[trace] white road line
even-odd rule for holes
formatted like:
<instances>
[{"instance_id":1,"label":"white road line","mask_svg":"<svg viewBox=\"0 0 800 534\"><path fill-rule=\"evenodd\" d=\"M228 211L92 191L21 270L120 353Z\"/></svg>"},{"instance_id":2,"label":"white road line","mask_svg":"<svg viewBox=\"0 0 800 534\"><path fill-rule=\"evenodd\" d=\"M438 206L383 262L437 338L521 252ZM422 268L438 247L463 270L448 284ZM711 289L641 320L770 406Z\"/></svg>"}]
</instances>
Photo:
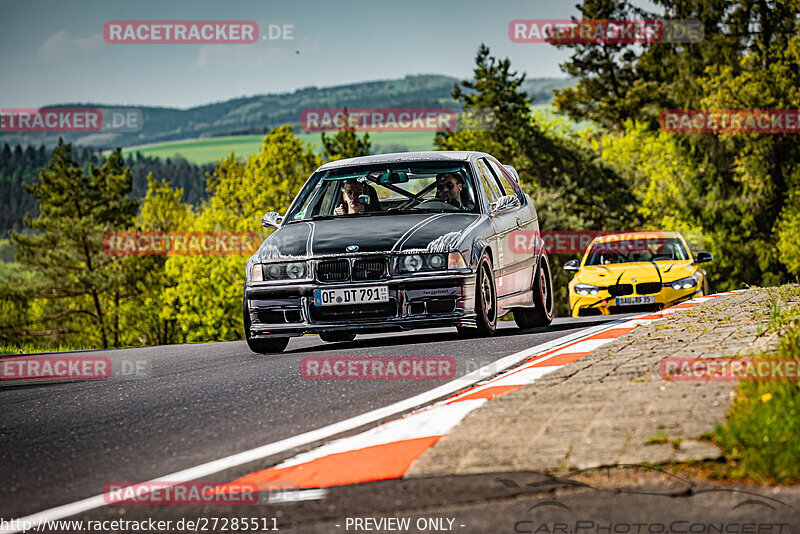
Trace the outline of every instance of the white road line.
<instances>
[{"instance_id":1,"label":"white road line","mask_svg":"<svg viewBox=\"0 0 800 534\"><path fill-rule=\"evenodd\" d=\"M387 406L311 431L170 474L142 483L146 486L154 482L175 484L193 480L316 442L426 404L480 382L533 356L544 353L567 344L573 341L617 326L625 320L621 319L582 330L504 357L470 373L431 390ZM110 494L102 494L46 510L23 517L10 524L47 522L65 518L107 505ZM0 529L0 534L13 534L23 529Z\"/></svg>"}]
</instances>

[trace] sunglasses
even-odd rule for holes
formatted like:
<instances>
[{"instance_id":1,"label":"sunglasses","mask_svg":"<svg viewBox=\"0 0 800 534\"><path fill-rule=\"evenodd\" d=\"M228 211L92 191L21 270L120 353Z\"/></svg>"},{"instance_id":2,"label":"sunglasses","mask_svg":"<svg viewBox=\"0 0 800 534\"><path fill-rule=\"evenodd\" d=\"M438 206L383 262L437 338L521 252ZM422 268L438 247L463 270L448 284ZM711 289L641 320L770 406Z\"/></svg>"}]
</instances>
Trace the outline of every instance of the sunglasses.
<instances>
[{"instance_id":1,"label":"sunglasses","mask_svg":"<svg viewBox=\"0 0 800 534\"><path fill-rule=\"evenodd\" d=\"M456 184L455 182L446 182L438 184L437 185L437 189L438 191L442 191L446 189L449 190L454 188Z\"/></svg>"}]
</instances>

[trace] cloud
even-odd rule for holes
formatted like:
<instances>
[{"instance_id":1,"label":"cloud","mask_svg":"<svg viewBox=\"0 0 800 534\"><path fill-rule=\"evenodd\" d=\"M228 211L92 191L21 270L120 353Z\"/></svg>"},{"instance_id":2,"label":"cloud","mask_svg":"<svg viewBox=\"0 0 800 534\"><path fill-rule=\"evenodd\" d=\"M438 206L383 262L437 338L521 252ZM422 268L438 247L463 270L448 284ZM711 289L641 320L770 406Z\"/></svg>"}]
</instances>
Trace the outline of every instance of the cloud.
<instances>
[{"instance_id":1,"label":"cloud","mask_svg":"<svg viewBox=\"0 0 800 534\"><path fill-rule=\"evenodd\" d=\"M61 30L47 38L38 50L39 56L50 57L55 57L63 53L72 49L76 49L84 52L94 50L103 42L101 34L96 34L89 37L71 37L66 30Z\"/></svg>"},{"instance_id":2,"label":"cloud","mask_svg":"<svg viewBox=\"0 0 800 534\"><path fill-rule=\"evenodd\" d=\"M252 45L222 45L218 44L202 45L199 50L193 66L196 69L235 64L256 69L283 61L291 57L292 53L285 48L277 47L267 47L257 43Z\"/></svg>"}]
</instances>

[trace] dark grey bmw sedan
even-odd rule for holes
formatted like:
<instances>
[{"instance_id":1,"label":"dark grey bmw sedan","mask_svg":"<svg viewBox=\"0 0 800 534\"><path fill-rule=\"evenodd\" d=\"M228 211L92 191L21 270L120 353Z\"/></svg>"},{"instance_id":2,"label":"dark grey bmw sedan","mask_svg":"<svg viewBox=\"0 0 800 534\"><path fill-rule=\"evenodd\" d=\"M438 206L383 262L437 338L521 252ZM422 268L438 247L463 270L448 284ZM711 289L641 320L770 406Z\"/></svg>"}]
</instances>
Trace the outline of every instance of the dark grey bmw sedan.
<instances>
[{"instance_id":1,"label":"dark grey bmw sedan","mask_svg":"<svg viewBox=\"0 0 800 534\"><path fill-rule=\"evenodd\" d=\"M529 196L521 190L516 171L482 152L416 152L361 157L336 161L321 166L303 186L284 217L274 211L264 215L262 225L276 229L247 262L243 306L246 339L251 350L260 353L282 352L291 337L313 332L326 341L351 341L359 333L453 326L463 335L494 335L498 318L512 311L516 322L522 328L548 325L552 321L553 305L552 279L546 252L539 236L537 213ZM511 244L514 235L521 232L537 238L538 245L521 252Z\"/></svg>"}]
</instances>

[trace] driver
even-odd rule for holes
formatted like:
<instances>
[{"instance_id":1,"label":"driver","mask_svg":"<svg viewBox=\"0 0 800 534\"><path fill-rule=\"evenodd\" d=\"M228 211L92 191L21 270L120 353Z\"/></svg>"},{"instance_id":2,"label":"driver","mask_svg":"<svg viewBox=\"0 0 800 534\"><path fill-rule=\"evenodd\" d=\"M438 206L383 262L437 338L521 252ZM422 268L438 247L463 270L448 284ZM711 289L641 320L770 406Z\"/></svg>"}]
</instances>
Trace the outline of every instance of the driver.
<instances>
[{"instance_id":1,"label":"driver","mask_svg":"<svg viewBox=\"0 0 800 534\"><path fill-rule=\"evenodd\" d=\"M358 197L364 193L363 185L355 179L349 179L344 181L341 191L342 191L343 201L335 208L334 213L336 215L342 215L352 213L356 214L365 212L365 206L359 202Z\"/></svg>"},{"instance_id":2,"label":"driver","mask_svg":"<svg viewBox=\"0 0 800 534\"><path fill-rule=\"evenodd\" d=\"M461 195L463 187L463 180L459 174L451 173L442 173L437 175L436 180L436 188L437 190L436 197L462 209L466 208L461 201Z\"/></svg>"},{"instance_id":3,"label":"driver","mask_svg":"<svg viewBox=\"0 0 800 534\"><path fill-rule=\"evenodd\" d=\"M377 195L371 186L363 184L356 179L346 179L340 189L342 196L340 203L334 210L334 215L359 214L367 212L381 211ZM370 200L366 205L361 203L358 198L363 195L368 196Z\"/></svg>"}]
</instances>

